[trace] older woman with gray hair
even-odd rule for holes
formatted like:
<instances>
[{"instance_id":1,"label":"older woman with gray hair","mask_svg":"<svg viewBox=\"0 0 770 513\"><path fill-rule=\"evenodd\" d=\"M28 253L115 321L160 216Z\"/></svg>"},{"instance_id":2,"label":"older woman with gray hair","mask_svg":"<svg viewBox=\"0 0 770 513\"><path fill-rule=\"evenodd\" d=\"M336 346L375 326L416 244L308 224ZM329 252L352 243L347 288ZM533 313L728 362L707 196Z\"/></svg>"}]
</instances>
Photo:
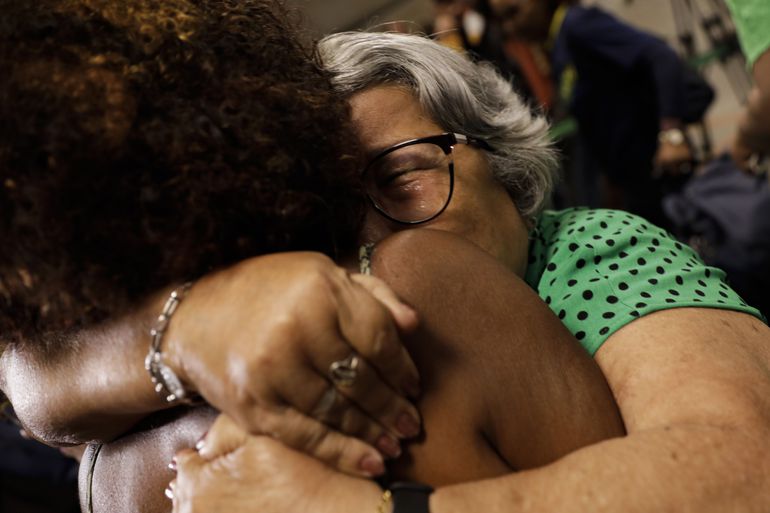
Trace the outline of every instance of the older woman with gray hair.
<instances>
[{"instance_id":1,"label":"older woman with gray hair","mask_svg":"<svg viewBox=\"0 0 770 513\"><path fill-rule=\"evenodd\" d=\"M324 37L318 48L325 68L332 73L332 83L340 94L350 96L375 86L390 85L403 87L416 97L423 109L446 131L466 134L478 141L485 141L493 150L485 153L491 173L509 192L522 216L530 220L540 213L549 198L556 178L557 158L548 135L548 123L543 117L535 116L507 81L488 62L474 63L462 55L423 37L384 33L342 33Z\"/></svg>"},{"instance_id":2,"label":"older woman with gray hair","mask_svg":"<svg viewBox=\"0 0 770 513\"><path fill-rule=\"evenodd\" d=\"M621 212L577 209L560 212L540 211L552 183L553 155L546 144L546 123L533 117L506 83L492 71L421 37L390 34L348 33L329 36L320 43L321 54L338 90L349 98L353 119L369 159L363 176L374 207L368 216L363 238L372 242L420 223L422 227L461 234L498 259L533 288L594 357L611 386L628 430L627 436L593 444L539 469L437 488L435 492L417 485L399 485L382 495L370 483L338 474L276 444L234 433L230 425L216 430L203 454L182 452L176 486L185 505L223 504L242 505L245 497L262 511L299 511L302 504L316 511L470 512L559 511L757 511L770 502L770 450L764 441L770 434L770 332L758 315L729 289L720 270L704 266L693 252L642 219ZM256 468L246 477L235 464L260 451L282 461L280 467ZM216 487L235 476L244 484L252 477L265 491L241 491L229 503ZM436 161L422 145L436 145L449 159L447 180L439 179L427 164Z\"/></svg>"},{"instance_id":3,"label":"older woman with gray hair","mask_svg":"<svg viewBox=\"0 0 770 513\"><path fill-rule=\"evenodd\" d=\"M285 440L313 440L302 448L328 462L350 462L350 446L324 446L325 430L297 436L308 424L272 422L268 431L251 426L242 410L252 400L217 404L238 422L222 416L197 449L178 454L173 492L175 511L379 511L384 512L545 511L758 510L768 502L768 448L764 441L770 433L770 355L766 344L770 331L725 284L722 271L704 266L691 251L641 219L621 212L585 210L541 211L553 181L554 157L547 143L545 122L531 115L511 89L495 72L418 36L354 33L333 35L321 42L320 53L337 89L348 98L367 161L362 174L371 203L360 240L378 245L362 258L408 302L425 306L426 328L455 341L458 345L409 345L424 379L425 395L419 404L425 420L425 437L396 462L396 474L437 486L436 492L416 484L398 484L384 492L371 481L338 472L269 438L247 434L273 433ZM629 435L598 441L554 461L527 459L527 454L541 454L535 442L538 430L569 430L558 420L534 426L526 421L550 400L537 385L556 391L570 363L558 360L559 349L579 360L566 343L552 351L557 332L528 305L526 282L595 359L609 382ZM216 304L215 277L205 282L209 295L203 303L195 300L195 288L169 329L176 363L185 359L184 316L190 320L197 306ZM534 376L529 390L511 389L495 391L476 385L489 377L504 378L529 372ZM461 300L487 309L495 328L505 312L516 320L505 334L484 325L484 313L454 307ZM371 365L391 377L406 360L375 350ZM440 375L439 366L453 362L468 366L484 351L473 374ZM181 381L202 391L214 381L233 382L220 366L218 374L199 381L186 374ZM344 432L351 432L342 407L323 415ZM363 359L341 364L350 378L362 380ZM193 358L199 370L217 370L215 353ZM251 390L263 404L270 404L270 382ZM232 315L250 308L220 294ZM419 284L430 272L431 283L447 283L443 289L426 291ZM442 385L455 391L453 402L436 400ZM445 249L457 243L456 235L473 243L454 253ZM272 366L251 378L257 382L280 373ZM276 344L270 361L289 361ZM569 394L553 404L557 420ZM527 355L526 365L513 367L519 350ZM489 351L474 338L498 341ZM585 404L597 404L578 391ZM252 265L238 272L256 272ZM520 422L534 429L520 431ZM482 419L483 430L471 421ZM342 389L347 385L332 375Z\"/></svg>"}]
</instances>

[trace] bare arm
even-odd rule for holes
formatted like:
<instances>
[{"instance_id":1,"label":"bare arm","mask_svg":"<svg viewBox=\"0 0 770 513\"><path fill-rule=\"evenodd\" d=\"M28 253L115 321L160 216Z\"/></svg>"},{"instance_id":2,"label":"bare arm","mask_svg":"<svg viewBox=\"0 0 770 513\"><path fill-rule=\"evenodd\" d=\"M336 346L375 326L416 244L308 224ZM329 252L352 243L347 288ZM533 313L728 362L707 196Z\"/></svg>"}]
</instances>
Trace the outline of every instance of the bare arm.
<instances>
[{"instance_id":1,"label":"bare arm","mask_svg":"<svg viewBox=\"0 0 770 513\"><path fill-rule=\"evenodd\" d=\"M421 325L406 341L423 377L423 394L418 404L423 415L424 437L405 447L404 455L390 466L390 478L419 480L436 486L503 475L517 469L529 468L550 462L580 447L625 433L617 409L602 372L541 299L527 285L487 253L462 238L432 229L401 232L377 246L373 260L374 275L381 277L419 312ZM170 457L167 450L150 449L151 456L165 455L165 459L149 458L146 443L122 444L118 449L108 446L103 451L109 458L98 463L99 474L95 481L98 503L107 506L117 498L112 490L104 501L99 490L107 478L123 482L117 504L131 504L138 495L155 497L156 509L168 505L161 494L169 479L164 467ZM215 427L206 440L206 452L217 452L216 445L231 450L242 444L231 444ZM244 477L214 487L247 500L253 492L253 484L233 490L231 483ZM175 445L167 439L176 436L172 428L150 439L154 447ZM153 484L143 483L132 469L143 467L157 479ZM254 466L246 460L233 470L246 477ZM240 510L210 502L204 510ZM375 496L366 510L374 510L376 491ZM256 503L247 510L258 510Z\"/></svg>"},{"instance_id":2,"label":"bare arm","mask_svg":"<svg viewBox=\"0 0 770 513\"><path fill-rule=\"evenodd\" d=\"M744 512L765 511L770 501L770 381L770 329L756 319L745 314L715 310L679 309L655 313L630 324L611 337L596 356L615 393L629 433L625 438L605 441L576 452L544 468L495 479L440 489L431 498L431 513L482 511L495 512L558 511L566 512L655 511Z\"/></svg>"},{"instance_id":3,"label":"bare arm","mask_svg":"<svg viewBox=\"0 0 770 513\"><path fill-rule=\"evenodd\" d=\"M409 458L398 460L396 475L436 485L486 477L496 468L497 474L544 465L588 444L626 434L615 402L601 370L538 295L528 285L484 251L464 239L445 232L424 229L397 233L378 245L374 253L373 271L419 312L422 324L406 341L424 379L424 394L418 405L424 417L425 439L408 447ZM485 450L503 457L508 469L481 465Z\"/></svg>"},{"instance_id":4,"label":"bare arm","mask_svg":"<svg viewBox=\"0 0 770 513\"><path fill-rule=\"evenodd\" d=\"M613 335L598 352L598 359L618 399L629 432L626 437L608 440L580 449L547 466L500 477L438 488L430 497L430 513L470 513L480 511L495 513L554 512L577 513L614 512L766 512L770 499L770 369L770 329L756 319L745 314L726 311L682 308L652 314L633 322ZM233 503L232 511L250 511L258 504L264 513L305 511L310 503L314 512L373 511L382 493L369 481L352 478L314 465L313 461L268 440L254 440L254 450L227 452L226 457L207 462L190 450L181 454L177 486L181 500L175 504L175 512L190 506ZM242 508L219 492L221 482L248 485L255 478L271 493L256 491L251 495L242 494ZM239 464L259 453L266 461L247 474L239 471ZM351 505L343 503L337 497L349 498ZM285 468L270 464L284 461Z\"/></svg>"},{"instance_id":5,"label":"bare arm","mask_svg":"<svg viewBox=\"0 0 770 513\"><path fill-rule=\"evenodd\" d=\"M376 449L385 433L390 438L413 436L395 425L401 414L411 416L419 429L419 414L404 396L417 386L418 377L413 363L400 342L397 327L417 322L411 309L402 305L383 284L370 292L325 256L316 253L285 253L254 258L199 280L173 316L163 347L165 359L191 388L198 391L209 403L235 418L251 433L277 433L287 445L304 450L348 472L370 475L378 471L365 461L383 461ZM167 290L151 300L135 314L57 342L58 351L46 351L30 343L7 348L0 363L1 384L22 420L36 436L53 444L110 439L124 432L145 415L166 407L153 390L142 364L149 344L148 327L161 309ZM331 362L347 357L354 350L363 356L371 391L366 397L351 399L340 393L334 406L346 412L341 427L355 437L346 437L315 419L315 411L331 385L326 375ZM385 370L383 380L374 369Z\"/></svg>"}]
</instances>

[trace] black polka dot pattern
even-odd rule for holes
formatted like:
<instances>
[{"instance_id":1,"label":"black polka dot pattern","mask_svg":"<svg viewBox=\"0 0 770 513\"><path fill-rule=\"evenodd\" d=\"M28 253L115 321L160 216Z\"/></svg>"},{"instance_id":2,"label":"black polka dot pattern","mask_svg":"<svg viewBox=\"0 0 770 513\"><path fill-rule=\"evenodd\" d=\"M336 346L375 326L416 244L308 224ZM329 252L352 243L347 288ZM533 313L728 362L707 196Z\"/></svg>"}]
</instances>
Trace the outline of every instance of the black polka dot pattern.
<instances>
[{"instance_id":1,"label":"black polka dot pattern","mask_svg":"<svg viewBox=\"0 0 770 513\"><path fill-rule=\"evenodd\" d=\"M529 264L526 279L586 349L592 354L616 331L637 318L659 310L687 306L721 308L747 312L761 318L758 311L746 305L740 297L726 285L724 273L720 269L706 267L689 247L676 241L667 233L636 216L620 211L583 209L543 212L531 239Z\"/></svg>"}]
</instances>

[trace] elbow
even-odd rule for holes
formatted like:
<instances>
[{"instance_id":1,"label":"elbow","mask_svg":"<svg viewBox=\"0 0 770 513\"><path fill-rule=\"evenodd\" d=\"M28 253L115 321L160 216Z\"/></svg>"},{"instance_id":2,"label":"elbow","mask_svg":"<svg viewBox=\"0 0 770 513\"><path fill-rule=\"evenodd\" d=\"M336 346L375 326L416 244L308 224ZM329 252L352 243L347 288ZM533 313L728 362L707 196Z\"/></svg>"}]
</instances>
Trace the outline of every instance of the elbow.
<instances>
[{"instance_id":1,"label":"elbow","mask_svg":"<svg viewBox=\"0 0 770 513\"><path fill-rule=\"evenodd\" d=\"M13 409L13 413L28 434L34 438L49 445L66 445L74 443L78 436L74 432L73 426L77 423L76 419L59 410L34 383L35 379L21 379L17 373L13 372L3 378L3 391L6 395Z\"/></svg>"},{"instance_id":2,"label":"elbow","mask_svg":"<svg viewBox=\"0 0 770 513\"><path fill-rule=\"evenodd\" d=\"M66 408L58 399L48 396L42 391L31 388L21 393L8 394L15 416L28 434L37 440L51 446L68 446L86 443L103 443L114 439L126 430L121 428L128 422L134 423L135 419L116 420L104 419L96 425L90 416L74 408Z\"/></svg>"},{"instance_id":3,"label":"elbow","mask_svg":"<svg viewBox=\"0 0 770 513\"><path fill-rule=\"evenodd\" d=\"M18 420L29 434L40 441L50 445L70 445L89 440L93 434L85 432L78 427L88 425L75 404L71 404L57 392L64 388L51 382L44 366L30 360L23 352L9 346L0 357L0 388L7 397Z\"/></svg>"}]
</instances>

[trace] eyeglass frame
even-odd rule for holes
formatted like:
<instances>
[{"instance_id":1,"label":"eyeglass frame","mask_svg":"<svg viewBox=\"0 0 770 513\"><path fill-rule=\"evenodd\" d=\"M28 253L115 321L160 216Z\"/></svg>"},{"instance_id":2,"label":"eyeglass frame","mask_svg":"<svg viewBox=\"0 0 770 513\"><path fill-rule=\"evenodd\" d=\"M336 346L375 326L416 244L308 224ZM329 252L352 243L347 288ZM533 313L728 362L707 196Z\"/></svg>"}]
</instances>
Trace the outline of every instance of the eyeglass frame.
<instances>
[{"instance_id":1,"label":"eyeglass frame","mask_svg":"<svg viewBox=\"0 0 770 513\"><path fill-rule=\"evenodd\" d=\"M398 143L383 150L373 157L360 173L363 178L373 164L386 155L405 147L420 144L433 144L439 147L447 157L452 155L455 144L463 144L472 145L490 152L495 150L485 140L453 132L446 132L441 134L412 139ZM367 190L367 197L374 208L378 213L393 222L405 225L416 225L428 222L436 218L445 211L452 199L454 187L454 159L452 158L449 164L450 186L446 202L436 213L425 219L414 221L405 221L397 219L388 214L375 200Z\"/></svg>"}]
</instances>

